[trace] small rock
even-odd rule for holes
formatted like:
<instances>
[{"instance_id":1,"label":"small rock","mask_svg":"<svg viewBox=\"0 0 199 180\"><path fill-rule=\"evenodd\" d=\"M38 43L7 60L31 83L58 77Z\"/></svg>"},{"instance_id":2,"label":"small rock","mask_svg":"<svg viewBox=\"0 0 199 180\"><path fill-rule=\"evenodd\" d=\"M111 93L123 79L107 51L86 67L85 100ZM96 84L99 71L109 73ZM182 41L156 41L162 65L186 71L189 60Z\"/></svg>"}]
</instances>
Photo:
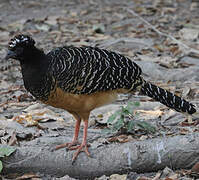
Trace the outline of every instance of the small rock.
<instances>
[{"instance_id":1,"label":"small rock","mask_svg":"<svg viewBox=\"0 0 199 180\"><path fill-rule=\"evenodd\" d=\"M192 40L192 41L198 38L199 36L199 30L198 29L184 28L180 30L179 35L180 35L182 39L188 40Z\"/></svg>"},{"instance_id":2,"label":"small rock","mask_svg":"<svg viewBox=\"0 0 199 180\"><path fill-rule=\"evenodd\" d=\"M67 175L64 176L60 178L56 178L56 179L63 180L75 180L75 179L70 177Z\"/></svg>"}]
</instances>

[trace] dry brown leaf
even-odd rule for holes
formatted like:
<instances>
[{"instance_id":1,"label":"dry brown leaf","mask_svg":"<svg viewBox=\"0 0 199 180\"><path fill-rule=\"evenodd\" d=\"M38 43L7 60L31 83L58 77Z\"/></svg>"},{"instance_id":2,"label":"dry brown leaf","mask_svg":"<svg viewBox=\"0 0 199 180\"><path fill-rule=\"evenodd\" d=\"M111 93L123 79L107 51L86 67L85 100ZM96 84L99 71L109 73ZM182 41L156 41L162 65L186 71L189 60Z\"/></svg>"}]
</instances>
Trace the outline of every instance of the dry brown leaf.
<instances>
[{"instance_id":1,"label":"dry brown leaf","mask_svg":"<svg viewBox=\"0 0 199 180\"><path fill-rule=\"evenodd\" d=\"M26 173L28 174L25 174L21 176L16 178L16 180L24 180L32 178L30 179L34 178L37 178L39 180L42 178L39 178L39 176L35 174L31 173Z\"/></svg>"},{"instance_id":2,"label":"dry brown leaf","mask_svg":"<svg viewBox=\"0 0 199 180\"><path fill-rule=\"evenodd\" d=\"M159 171L154 178L151 180L159 180L161 176L161 173Z\"/></svg>"},{"instance_id":3,"label":"dry brown leaf","mask_svg":"<svg viewBox=\"0 0 199 180\"><path fill-rule=\"evenodd\" d=\"M191 115L188 115L185 121L181 122L180 125L183 126L193 126L197 125L198 122L196 120L194 123Z\"/></svg>"},{"instance_id":4,"label":"dry brown leaf","mask_svg":"<svg viewBox=\"0 0 199 180\"><path fill-rule=\"evenodd\" d=\"M124 175L115 174L111 175L109 179L112 180L126 180L127 176L126 174Z\"/></svg>"},{"instance_id":5,"label":"dry brown leaf","mask_svg":"<svg viewBox=\"0 0 199 180\"><path fill-rule=\"evenodd\" d=\"M175 13L176 12L176 8L170 7L164 7L163 10L165 13Z\"/></svg>"},{"instance_id":6,"label":"dry brown leaf","mask_svg":"<svg viewBox=\"0 0 199 180\"><path fill-rule=\"evenodd\" d=\"M172 174L172 175L166 178L165 180L178 180L178 176L180 175L176 174Z\"/></svg>"},{"instance_id":7,"label":"dry brown leaf","mask_svg":"<svg viewBox=\"0 0 199 180\"><path fill-rule=\"evenodd\" d=\"M54 25L53 26L57 25L58 19L61 17L59 16L56 15L52 16L48 16L46 21L44 22L50 25Z\"/></svg>"},{"instance_id":8,"label":"dry brown leaf","mask_svg":"<svg viewBox=\"0 0 199 180\"><path fill-rule=\"evenodd\" d=\"M163 52L164 50L163 46L159 44L155 44L154 47L156 49L160 52Z\"/></svg>"},{"instance_id":9,"label":"dry brown leaf","mask_svg":"<svg viewBox=\"0 0 199 180\"><path fill-rule=\"evenodd\" d=\"M123 143L128 142L133 139L131 136L124 135L120 135L119 137L118 135L118 140L117 138L118 142Z\"/></svg>"},{"instance_id":10,"label":"dry brown leaf","mask_svg":"<svg viewBox=\"0 0 199 180\"><path fill-rule=\"evenodd\" d=\"M110 137L112 138L108 138L108 142L116 142L117 141L117 137Z\"/></svg>"},{"instance_id":11,"label":"dry brown leaf","mask_svg":"<svg viewBox=\"0 0 199 180\"><path fill-rule=\"evenodd\" d=\"M73 17L77 17L77 12L73 12L75 11L71 12L70 11L70 15Z\"/></svg>"},{"instance_id":12,"label":"dry brown leaf","mask_svg":"<svg viewBox=\"0 0 199 180\"><path fill-rule=\"evenodd\" d=\"M39 121L40 122L46 122L50 120L54 120L63 121L63 118L54 116L49 114L46 114L46 112L42 112L40 113L26 114L22 114L13 118L14 121L16 121L21 124L25 124L24 123L28 126L37 125Z\"/></svg>"},{"instance_id":13,"label":"dry brown leaf","mask_svg":"<svg viewBox=\"0 0 199 180\"><path fill-rule=\"evenodd\" d=\"M143 135L138 139L142 140L146 140L148 137L149 136Z\"/></svg>"},{"instance_id":14,"label":"dry brown leaf","mask_svg":"<svg viewBox=\"0 0 199 180\"><path fill-rule=\"evenodd\" d=\"M80 14L81 16L89 14L89 11L85 9L81 11Z\"/></svg>"},{"instance_id":15,"label":"dry brown leaf","mask_svg":"<svg viewBox=\"0 0 199 180\"><path fill-rule=\"evenodd\" d=\"M176 66L182 68L187 68L191 66L194 66L194 64L183 62L181 62Z\"/></svg>"},{"instance_id":16,"label":"dry brown leaf","mask_svg":"<svg viewBox=\"0 0 199 180\"><path fill-rule=\"evenodd\" d=\"M149 114L147 115L157 116L158 117L163 115L165 113L163 111L159 110L151 111L153 110L136 110L136 112L140 113Z\"/></svg>"},{"instance_id":17,"label":"dry brown leaf","mask_svg":"<svg viewBox=\"0 0 199 180\"><path fill-rule=\"evenodd\" d=\"M183 128L181 130L180 128L180 133L181 135L185 135L189 133L189 131L187 129Z\"/></svg>"},{"instance_id":18,"label":"dry brown leaf","mask_svg":"<svg viewBox=\"0 0 199 180\"><path fill-rule=\"evenodd\" d=\"M51 120L64 121L64 119L57 114L51 110L47 108L43 108L40 104L35 104L31 106L30 106L23 111L26 112L22 114L22 118L24 114L27 115L31 115L34 121L47 122L45 121Z\"/></svg>"},{"instance_id":19,"label":"dry brown leaf","mask_svg":"<svg viewBox=\"0 0 199 180\"><path fill-rule=\"evenodd\" d=\"M118 142L123 143L128 142L132 140L133 140L132 136L122 135L118 135L120 136L116 136L109 138L108 137L108 142Z\"/></svg>"},{"instance_id":20,"label":"dry brown leaf","mask_svg":"<svg viewBox=\"0 0 199 180\"><path fill-rule=\"evenodd\" d=\"M191 52L187 55L194 58L199 58L199 54L198 54L194 52Z\"/></svg>"},{"instance_id":21,"label":"dry brown leaf","mask_svg":"<svg viewBox=\"0 0 199 180\"><path fill-rule=\"evenodd\" d=\"M178 180L179 175L178 174L174 174L168 177L172 180Z\"/></svg>"},{"instance_id":22,"label":"dry brown leaf","mask_svg":"<svg viewBox=\"0 0 199 180\"><path fill-rule=\"evenodd\" d=\"M176 54L176 51L179 51L179 47L178 46L174 46L169 49L172 53L172 54Z\"/></svg>"},{"instance_id":23,"label":"dry brown leaf","mask_svg":"<svg viewBox=\"0 0 199 180\"><path fill-rule=\"evenodd\" d=\"M100 40L105 40L110 38L110 36L108 35L101 34L95 33L94 35L90 36L88 36L88 39L93 40L97 40L95 41Z\"/></svg>"},{"instance_id":24,"label":"dry brown leaf","mask_svg":"<svg viewBox=\"0 0 199 180\"><path fill-rule=\"evenodd\" d=\"M153 51L150 49L142 49L141 52L143 55L149 54Z\"/></svg>"},{"instance_id":25,"label":"dry brown leaf","mask_svg":"<svg viewBox=\"0 0 199 180\"><path fill-rule=\"evenodd\" d=\"M30 106L31 103L29 102L19 102L9 101L8 103L10 107L13 106L17 107L21 107Z\"/></svg>"},{"instance_id":26,"label":"dry brown leaf","mask_svg":"<svg viewBox=\"0 0 199 180\"><path fill-rule=\"evenodd\" d=\"M27 122L29 123L25 124L25 127L31 127L39 125L38 124L38 122L36 121L30 121L32 122Z\"/></svg>"},{"instance_id":27,"label":"dry brown leaf","mask_svg":"<svg viewBox=\"0 0 199 180\"><path fill-rule=\"evenodd\" d=\"M172 131L167 131L166 135L169 136L174 135L176 133Z\"/></svg>"},{"instance_id":28,"label":"dry brown leaf","mask_svg":"<svg viewBox=\"0 0 199 180\"><path fill-rule=\"evenodd\" d=\"M195 172L199 174L199 162L198 162L195 164L194 165L191 170L193 172Z\"/></svg>"},{"instance_id":29,"label":"dry brown leaf","mask_svg":"<svg viewBox=\"0 0 199 180\"><path fill-rule=\"evenodd\" d=\"M22 102L29 98L31 98L31 96L27 95L29 94L24 93L22 94L18 96L17 95L17 100L18 102Z\"/></svg>"},{"instance_id":30,"label":"dry brown leaf","mask_svg":"<svg viewBox=\"0 0 199 180\"><path fill-rule=\"evenodd\" d=\"M26 114L28 115L21 114L23 115L16 116L11 120L16 121L21 124L25 124L26 128L27 127L37 126L38 124L38 122L34 120L33 119L32 115Z\"/></svg>"},{"instance_id":31,"label":"dry brown leaf","mask_svg":"<svg viewBox=\"0 0 199 180\"><path fill-rule=\"evenodd\" d=\"M8 144L9 146L13 146L13 145L17 144L16 132L15 130L12 134L11 138L9 140Z\"/></svg>"}]
</instances>

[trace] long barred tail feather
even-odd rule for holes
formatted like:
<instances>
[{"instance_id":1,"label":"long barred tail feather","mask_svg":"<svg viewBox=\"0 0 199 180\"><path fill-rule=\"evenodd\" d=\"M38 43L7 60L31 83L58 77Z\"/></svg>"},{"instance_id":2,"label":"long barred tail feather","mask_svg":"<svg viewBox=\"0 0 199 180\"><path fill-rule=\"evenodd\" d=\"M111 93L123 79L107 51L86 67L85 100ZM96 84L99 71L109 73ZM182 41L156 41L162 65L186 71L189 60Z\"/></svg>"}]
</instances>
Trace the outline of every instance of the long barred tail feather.
<instances>
[{"instance_id":1,"label":"long barred tail feather","mask_svg":"<svg viewBox=\"0 0 199 180\"><path fill-rule=\"evenodd\" d=\"M144 82L141 89L141 93L148 96L157 101L158 101L163 104L170 108L174 109L179 112L187 112L188 114L192 114L196 112L196 109L194 105L183 99L166 90L159 87L148 82L144 81Z\"/></svg>"}]
</instances>

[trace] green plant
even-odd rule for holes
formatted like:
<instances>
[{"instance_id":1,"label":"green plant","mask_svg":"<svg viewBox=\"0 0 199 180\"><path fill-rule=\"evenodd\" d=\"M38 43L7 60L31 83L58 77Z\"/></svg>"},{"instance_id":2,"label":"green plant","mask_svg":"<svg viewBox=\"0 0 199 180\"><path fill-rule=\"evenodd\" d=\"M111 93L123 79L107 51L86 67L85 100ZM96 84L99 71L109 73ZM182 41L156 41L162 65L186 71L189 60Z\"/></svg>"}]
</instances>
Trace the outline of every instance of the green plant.
<instances>
[{"instance_id":1,"label":"green plant","mask_svg":"<svg viewBox=\"0 0 199 180\"><path fill-rule=\"evenodd\" d=\"M6 156L10 156L16 149L15 147L7 146L3 146L1 147L0 148L0 158L2 158ZM2 170L3 169L3 165L1 159L0 162L0 174Z\"/></svg>"},{"instance_id":2,"label":"green plant","mask_svg":"<svg viewBox=\"0 0 199 180\"><path fill-rule=\"evenodd\" d=\"M133 132L135 128L139 128L142 130L147 132L148 133L155 133L156 130L154 126L147 122L139 120L133 120L133 112L135 108L136 107L140 106L140 103L138 102L130 102L125 106L121 106L121 108L115 112L108 118L107 123L108 128L104 129L103 132L108 133L122 132L126 132L128 133ZM138 114L137 112L134 116L138 116Z\"/></svg>"}]
</instances>

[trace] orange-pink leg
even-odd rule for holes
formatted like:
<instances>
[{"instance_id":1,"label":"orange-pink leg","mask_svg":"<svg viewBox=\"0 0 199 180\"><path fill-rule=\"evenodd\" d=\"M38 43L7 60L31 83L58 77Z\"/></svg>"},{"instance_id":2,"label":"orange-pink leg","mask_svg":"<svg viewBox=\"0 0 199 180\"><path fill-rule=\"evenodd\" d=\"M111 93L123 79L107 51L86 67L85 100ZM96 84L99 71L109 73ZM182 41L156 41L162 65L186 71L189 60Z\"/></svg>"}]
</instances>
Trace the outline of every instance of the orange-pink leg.
<instances>
[{"instance_id":1,"label":"orange-pink leg","mask_svg":"<svg viewBox=\"0 0 199 180\"><path fill-rule=\"evenodd\" d=\"M90 112L88 113L81 113L81 116L80 116L75 113L70 113L73 114L73 115L76 120L75 131L72 142L71 143L67 143L56 146L56 149L58 149L66 147L70 150L77 150L74 154L72 160L72 162L74 162L78 156L81 151L84 151L89 157L90 155L89 151L88 153L87 137L88 121L89 116ZM78 143L78 136L80 127L81 119L83 119L84 123L83 135L83 139L81 145L77 145Z\"/></svg>"},{"instance_id":2,"label":"orange-pink leg","mask_svg":"<svg viewBox=\"0 0 199 180\"><path fill-rule=\"evenodd\" d=\"M55 150L62 148L67 147L70 149L70 147L71 147L78 144L78 138L79 132L81 121L81 119L76 115L74 115L74 116L76 120L75 128L74 135L72 141L73 142L67 143L66 143L59 145L55 147Z\"/></svg>"},{"instance_id":3,"label":"orange-pink leg","mask_svg":"<svg viewBox=\"0 0 199 180\"><path fill-rule=\"evenodd\" d=\"M84 151L89 157L90 155L89 151L88 153L87 137L88 122L88 119L84 121L84 126L83 135L83 139L81 145L69 148L70 150L74 150L78 149L77 150L74 154L72 159L73 163L78 156L81 151Z\"/></svg>"}]
</instances>

